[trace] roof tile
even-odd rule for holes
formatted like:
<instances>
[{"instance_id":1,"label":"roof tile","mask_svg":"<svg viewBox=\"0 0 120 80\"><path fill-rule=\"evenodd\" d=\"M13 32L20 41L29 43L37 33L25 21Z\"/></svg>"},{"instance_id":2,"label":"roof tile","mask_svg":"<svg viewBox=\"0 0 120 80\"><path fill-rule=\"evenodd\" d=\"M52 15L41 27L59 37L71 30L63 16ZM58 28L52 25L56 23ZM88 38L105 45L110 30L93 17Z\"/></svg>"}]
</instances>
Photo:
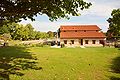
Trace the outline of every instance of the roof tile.
<instances>
[{"instance_id":1,"label":"roof tile","mask_svg":"<svg viewBox=\"0 0 120 80\"><path fill-rule=\"evenodd\" d=\"M60 28L61 31L65 30L69 31L67 30L100 30L100 28L96 25L62 25Z\"/></svg>"},{"instance_id":2,"label":"roof tile","mask_svg":"<svg viewBox=\"0 0 120 80\"><path fill-rule=\"evenodd\" d=\"M101 32L61 32L60 34L60 38L105 38L106 36Z\"/></svg>"}]
</instances>

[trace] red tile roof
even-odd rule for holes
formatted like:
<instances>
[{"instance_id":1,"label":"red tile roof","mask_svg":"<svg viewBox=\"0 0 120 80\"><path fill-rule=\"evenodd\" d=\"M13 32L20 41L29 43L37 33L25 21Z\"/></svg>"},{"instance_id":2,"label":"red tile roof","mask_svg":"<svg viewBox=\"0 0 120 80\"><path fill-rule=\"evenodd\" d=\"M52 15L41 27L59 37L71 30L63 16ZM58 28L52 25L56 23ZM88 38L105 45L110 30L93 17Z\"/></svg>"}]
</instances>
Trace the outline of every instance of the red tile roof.
<instances>
[{"instance_id":1,"label":"red tile roof","mask_svg":"<svg viewBox=\"0 0 120 80\"><path fill-rule=\"evenodd\" d=\"M63 39L68 39L69 38L70 39L75 38L73 39L78 38L105 38L106 36L101 32L62 32L60 33L60 37L61 39L65 38Z\"/></svg>"},{"instance_id":2,"label":"red tile roof","mask_svg":"<svg viewBox=\"0 0 120 80\"><path fill-rule=\"evenodd\" d=\"M100 30L100 28L96 25L62 25L60 28L61 31L68 30L66 31L71 30Z\"/></svg>"}]
</instances>

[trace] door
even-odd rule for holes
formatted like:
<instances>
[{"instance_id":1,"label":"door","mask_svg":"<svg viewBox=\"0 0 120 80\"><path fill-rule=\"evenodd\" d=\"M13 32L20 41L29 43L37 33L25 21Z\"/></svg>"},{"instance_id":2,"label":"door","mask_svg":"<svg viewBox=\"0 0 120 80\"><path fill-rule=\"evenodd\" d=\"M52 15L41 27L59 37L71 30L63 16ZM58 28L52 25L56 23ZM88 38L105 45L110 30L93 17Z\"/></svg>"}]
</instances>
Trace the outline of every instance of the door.
<instances>
[{"instance_id":1,"label":"door","mask_svg":"<svg viewBox=\"0 0 120 80\"><path fill-rule=\"evenodd\" d=\"M83 45L83 39L81 39L81 45Z\"/></svg>"},{"instance_id":2,"label":"door","mask_svg":"<svg viewBox=\"0 0 120 80\"><path fill-rule=\"evenodd\" d=\"M79 44L82 45L83 45L83 39L79 39Z\"/></svg>"}]
</instances>

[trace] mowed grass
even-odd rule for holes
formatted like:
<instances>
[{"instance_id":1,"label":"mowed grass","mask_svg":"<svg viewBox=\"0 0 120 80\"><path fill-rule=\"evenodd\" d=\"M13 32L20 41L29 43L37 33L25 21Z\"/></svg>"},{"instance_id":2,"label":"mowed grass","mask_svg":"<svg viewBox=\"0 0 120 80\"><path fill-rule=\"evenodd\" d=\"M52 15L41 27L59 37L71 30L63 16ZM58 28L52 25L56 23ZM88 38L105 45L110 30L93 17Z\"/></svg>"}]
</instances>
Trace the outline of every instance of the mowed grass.
<instances>
[{"instance_id":1,"label":"mowed grass","mask_svg":"<svg viewBox=\"0 0 120 80\"><path fill-rule=\"evenodd\" d=\"M27 48L23 49L28 53L23 53L25 54L29 54L32 56L36 57L37 66L41 67L42 68L40 70L30 69L19 70L25 75L19 76L13 74L9 74L9 76L10 80L119 80L120 78L120 74L118 73L114 73L111 67L115 64L113 63L114 59L120 56L120 51L119 49L111 48L101 48L103 47L95 48L59 48L61 49L52 48L30 47L32 48ZM19 53L21 52L14 51L17 49L12 49L12 51L9 49L11 48L6 48L6 52L3 53L9 53L7 56ZM5 49L0 48L0 53L2 53ZM11 54L10 53L11 52Z\"/></svg>"}]
</instances>

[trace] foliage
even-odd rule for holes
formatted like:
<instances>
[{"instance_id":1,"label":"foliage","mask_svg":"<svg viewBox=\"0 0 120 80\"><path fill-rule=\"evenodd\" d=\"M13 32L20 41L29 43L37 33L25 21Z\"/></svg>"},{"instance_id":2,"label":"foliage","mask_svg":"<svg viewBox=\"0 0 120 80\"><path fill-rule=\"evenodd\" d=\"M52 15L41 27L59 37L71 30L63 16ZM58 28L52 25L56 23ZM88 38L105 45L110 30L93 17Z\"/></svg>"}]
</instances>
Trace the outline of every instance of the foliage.
<instances>
[{"instance_id":1,"label":"foliage","mask_svg":"<svg viewBox=\"0 0 120 80\"><path fill-rule=\"evenodd\" d=\"M26 20L28 18L32 20L33 22L34 18L33 17L38 15L39 13L39 15L46 14L48 16L51 21L55 20L59 18L68 18L68 15L78 16L79 14L79 10L88 9L91 5L91 3L88 3L82 0L0 0L0 24L4 22L6 20L7 20L11 22L16 22L20 21L21 17L22 18Z\"/></svg>"},{"instance_id":2,"label":"foliage","mask_svg":"<svg viewBox=\"0 0 120 80\"><path fill-rule=\"evenodd\" d=\"M54 32L50 31L47 32L49 38L54 38Z\"/></svg>"},{"instance_id":3,"label":"foliage","mask_svg":"<svg viewBox=\"0 0 120 80\"><path fill-rule=\"evenodd\" d=\"M120 9L114 9L111 14L112 17L107 20L109 23L109 28L107 32L108 39L109 38L114 37L120 37Z\"/></svg>"},{"instance_id":4,"label":"foliage","mask_svg":"<svg viewBox=\"0 0 120 80\"><path fill-rule=\"evenodd\" d=\"M0 28L0 34L9 33L9 30L7 26L6 25L2 25L4 26Z\"/></svg>"},{"instance_id":5,"label":"foliage","mask_svg":"<svg viewBox=\"0 0 120 80\"><path fill-rule=\"evenodd\" d=\"M39 38L44 39L49 38L48 34L46 32L42 32L38 31L36 34L35 38L37 39L41 39Z\"/></svg>"},{"instance_id":6,"label":"foliage","mask_svg":"<svg viewBox=\"0 0 120 80\"><path fill-rule=\"evenodd\" d=\"M1 33L0 32L1 36L3 34L10 34L11 38L14 40L32 40L39 39L42 38L40 39L53 38L54 37L53 32L47 33L45 32L35 31L31 24L29 24L25 25L25 26L20 24L14 23L8 23L7 25L3 25L0 29Z\"/></svg>"}]
</instances>

